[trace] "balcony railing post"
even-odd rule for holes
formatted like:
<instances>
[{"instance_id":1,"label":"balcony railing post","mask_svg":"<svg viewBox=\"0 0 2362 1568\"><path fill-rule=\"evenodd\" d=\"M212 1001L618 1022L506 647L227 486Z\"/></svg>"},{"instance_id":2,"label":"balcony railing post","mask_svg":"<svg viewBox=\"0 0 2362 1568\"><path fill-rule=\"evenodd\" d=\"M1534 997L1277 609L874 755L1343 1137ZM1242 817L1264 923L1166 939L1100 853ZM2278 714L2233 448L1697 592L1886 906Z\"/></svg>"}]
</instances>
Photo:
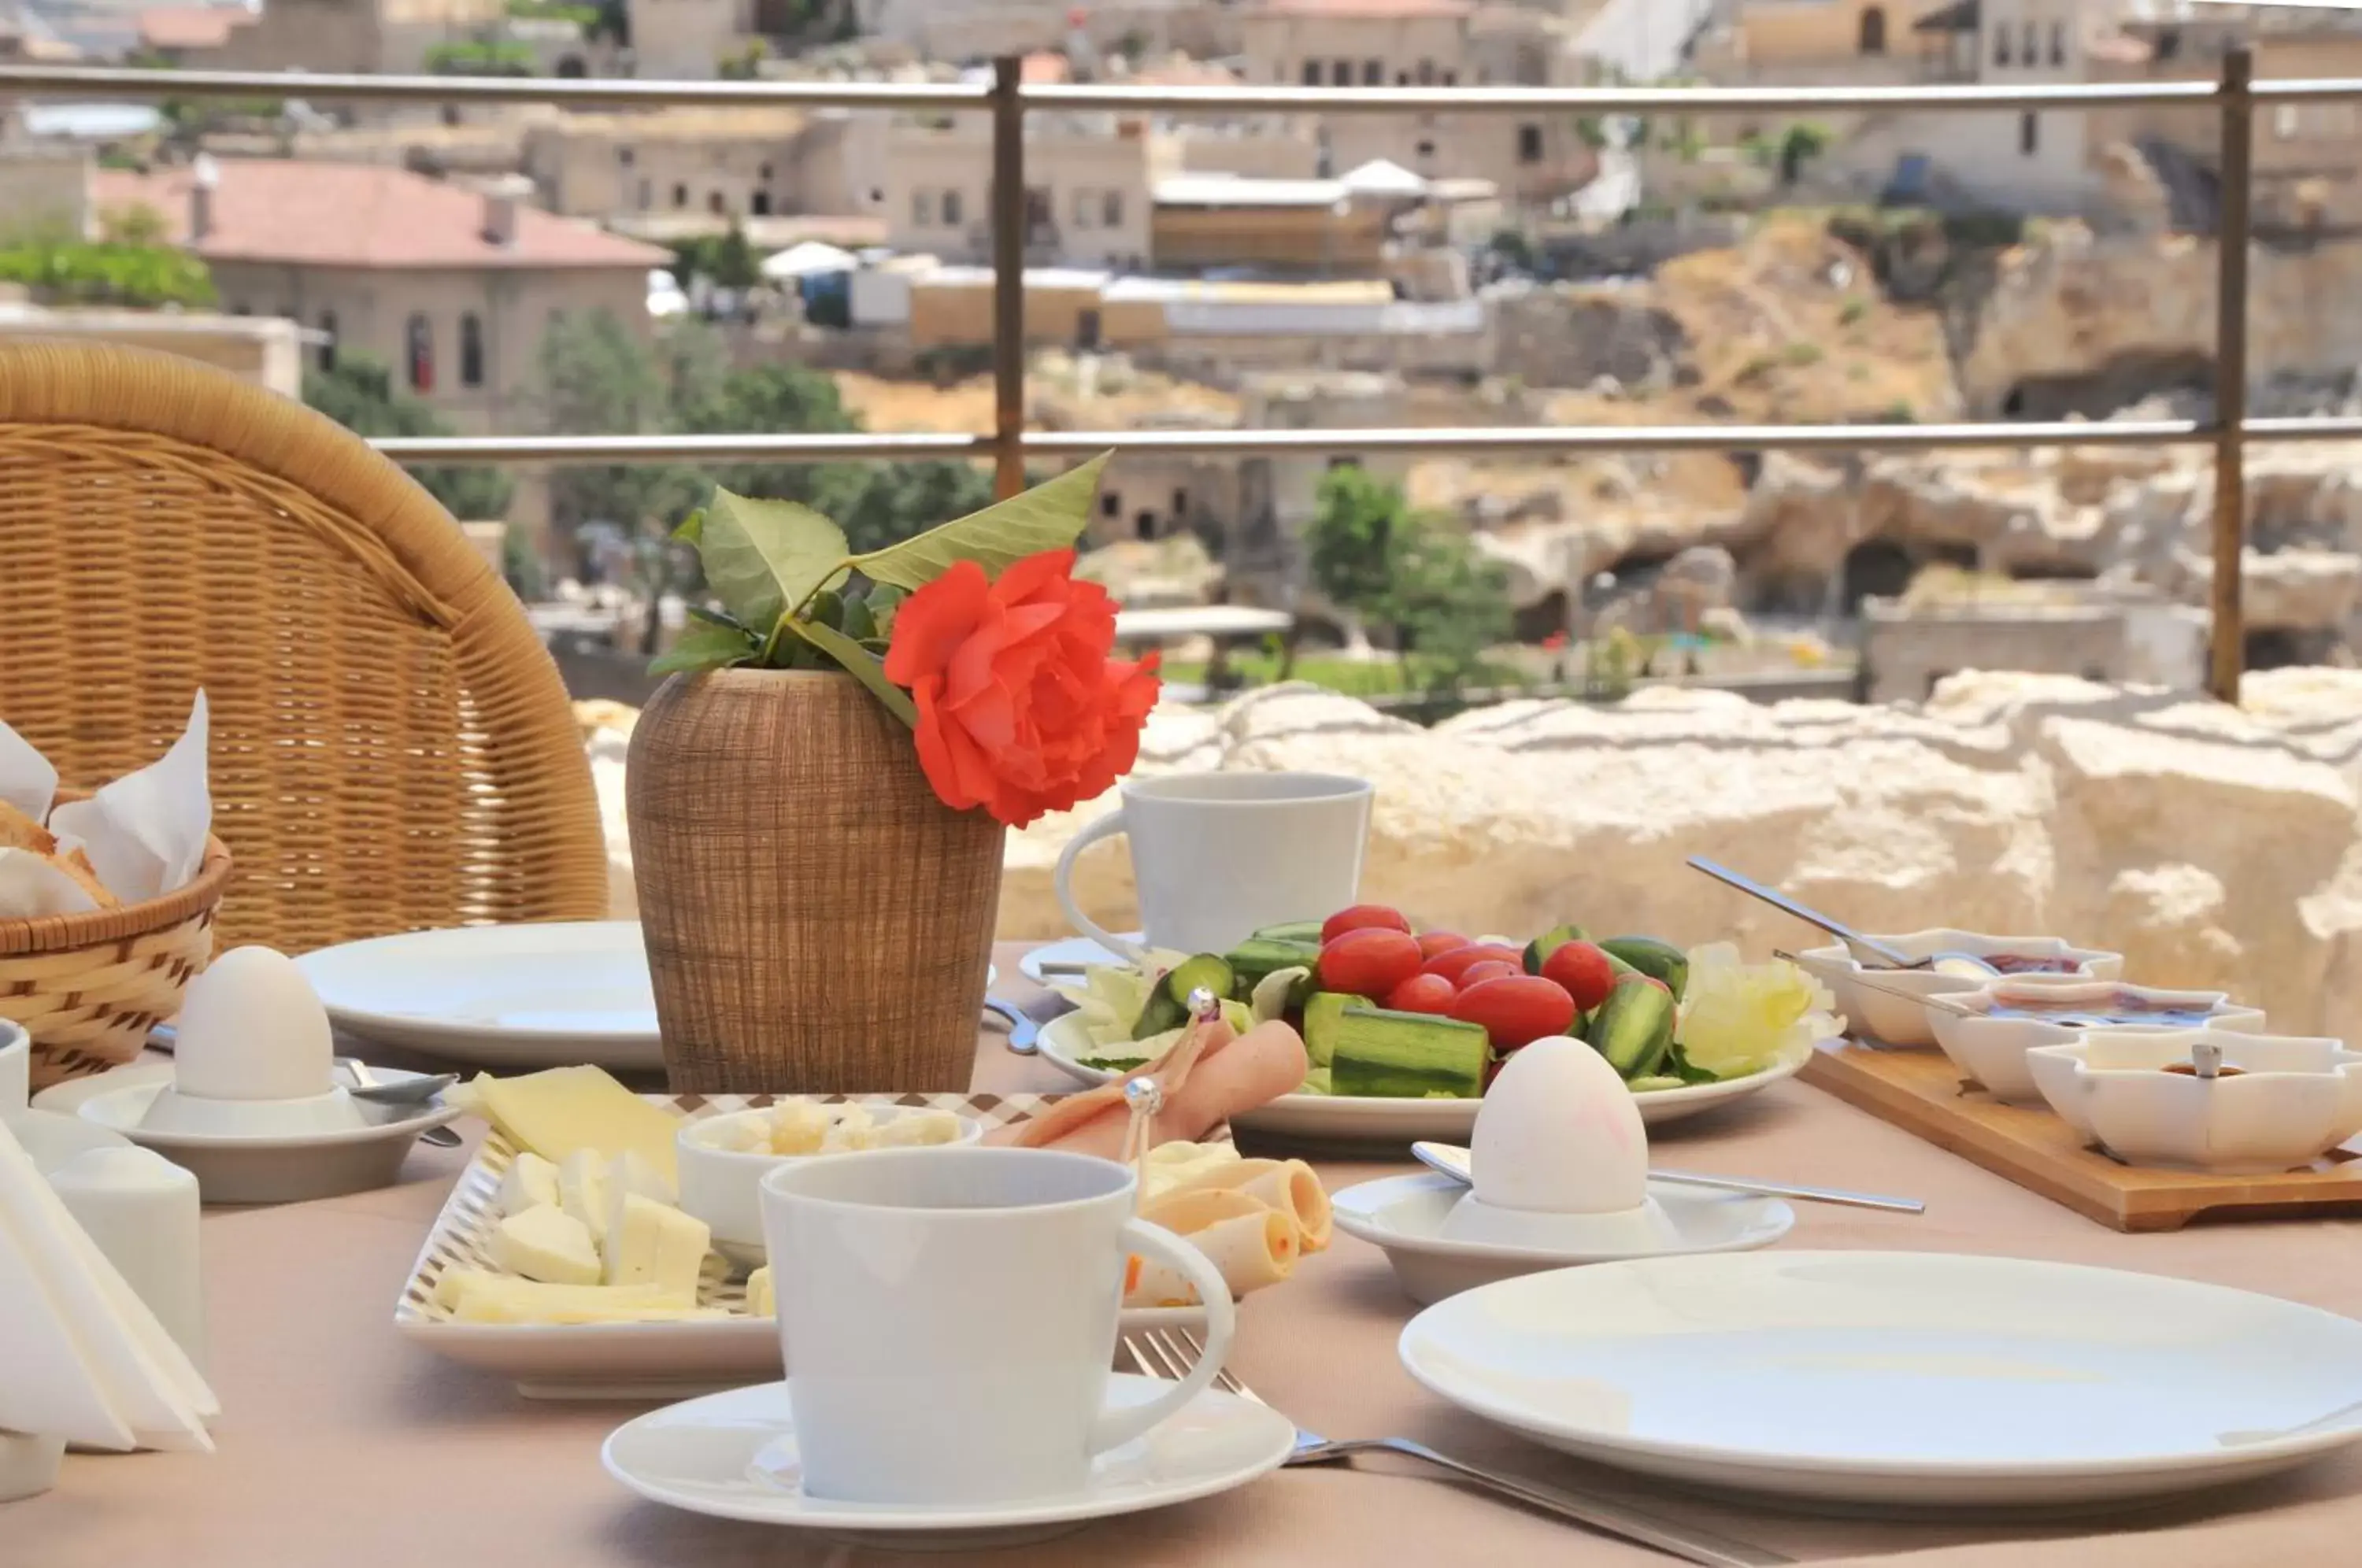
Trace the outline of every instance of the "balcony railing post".
<instances>
[{"instance_id":1,"label":"balcony railing post","mask_svg":"<svg viewBox=\"0 0 2362 1568\"><path fill-rule=\"evenodd\" d=\"M994 277L993 324L995 488L997 496L1005 500L1024 489L1025 287L1024 273L1027 204L1024 162L1025 110L1021 96L1021 58L1005 54L995 61L991 106L993 177L988 199Z\"/></svg>"},{"instance_id":2,"label":"balcony railing post","mask_svg":"<svg viewBox=\"0 0 2362 1568\"><path fill-rule=\"evenodd\" d=\"M2244 460L2247 405L2248 260L2252 226L2253 67L2250 49L2241 44L2224 54L2220 79L2220 220L2218 226L2217 335L2215 363L2215 435L2211 597L2212 624L2209 689L2217 699L2235 704L2239 698L2245 652L2242 585L2246 502Z\"/></svg>"}]
</instances>

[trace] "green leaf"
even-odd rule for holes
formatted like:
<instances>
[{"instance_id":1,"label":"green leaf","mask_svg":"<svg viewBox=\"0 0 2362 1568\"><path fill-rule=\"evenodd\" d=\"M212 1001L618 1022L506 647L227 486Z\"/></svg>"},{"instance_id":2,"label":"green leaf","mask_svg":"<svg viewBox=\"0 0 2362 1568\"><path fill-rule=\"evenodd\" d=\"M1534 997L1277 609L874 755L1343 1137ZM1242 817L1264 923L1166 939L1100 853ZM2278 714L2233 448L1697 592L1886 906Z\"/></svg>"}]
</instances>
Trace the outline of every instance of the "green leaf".
<instances>
[{"instance_id":1,"label":"green leaf","mask_svg":"<svg viewBox=\"0 0 2362 1568\"><path fill-rule=\"evenodd\" d=\"M818 513L796 502L751 499L718 488L704 515L697 543L708 582L731 614L748 626L770 626L840 570L848 546L838 525Z\"/></svg>"},{"instance_id":2,"label":"green leaf","mask_svg":"<svg viewBox=\"0 0 2362 1568\"><path fill-rule=\"evenodd\" d=\"M877 635L877 623L866 600L861 598L851 598L842 601L842 613L836 624L848 638L857 642L866 642Z\"/></svg>"},{"instance_id":3,"label":"green leaf","mask_svg":"<svg viewBox=\"0 0 2362 1568\"><path fill-rule=\"evenodd\" d=\"M831 627L792 619L786 624L789 629L868 688L905 724L915 728L919 720L916 706L909 692L892 683L885 674L883 661Z\"/></svg>"},{"instance_id":4,"label":"green leaf","mask_svg":"<svg viewBox=\"0 0 2362 1568\"><path fill-rule=\"evenodd\" d=\"M1044 551L1065 548L1076 543L1090 517L1100 474L1110 454L1103 453L1082 465L1019 495L886 547L853 558L852 565L877 584L914 591L935 580L960 560L974 560L994 577L1018 560Z\"/></svg>"},{"instance_id":5,"label":"green leaf","mask_svg":"<svg viewBox=\"0 0 2362 1568\"><path fill-rule=\"evenodd\" d=\"M700 543L705 515L703 508L700 508L690 513L673 531L670 536L672 540L695 546Z\"/></svg>"},{"instance_id":6,"label":"green leaf","mask_svg":"<svg viewBox=\"0 0 2362 1568\"><path fill-rule=\"evenodd\" d=\"M648 672L657 675L711 670L752 661L759 652L756 641L744 631L709 623L702 623L686 629L674 646L652 659Z\"/></svg>"}]
</instances>

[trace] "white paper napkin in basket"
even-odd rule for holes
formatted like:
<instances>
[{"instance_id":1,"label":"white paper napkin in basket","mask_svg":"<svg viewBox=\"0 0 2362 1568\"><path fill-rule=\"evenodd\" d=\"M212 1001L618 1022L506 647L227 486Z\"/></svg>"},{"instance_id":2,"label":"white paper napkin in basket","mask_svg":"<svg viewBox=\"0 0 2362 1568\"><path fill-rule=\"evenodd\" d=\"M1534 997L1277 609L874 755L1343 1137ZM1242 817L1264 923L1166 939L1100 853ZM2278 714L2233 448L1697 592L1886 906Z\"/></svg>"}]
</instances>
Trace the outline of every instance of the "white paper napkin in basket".
<instances>
[{"instance_id":1,"label":"white paper napkin in basket","mask_svg":"<svg viewBox=\"0 0 2362 1568\"><path fill-rule=\"evenodd\" d=\"M158 761L105 785L86 800L50 806L58 777L47 758L4 723L0 723L0 798L49 827L59 856L81 848L104 887L125 903L139 902L183 887L202 866L212 816L206 763L210 724L205 694L198 690L184 732ZM22 848L0 849L0 917L20 918L87 911L98 906L90 894L45 855Z\"/></svg>"}]
</instances>

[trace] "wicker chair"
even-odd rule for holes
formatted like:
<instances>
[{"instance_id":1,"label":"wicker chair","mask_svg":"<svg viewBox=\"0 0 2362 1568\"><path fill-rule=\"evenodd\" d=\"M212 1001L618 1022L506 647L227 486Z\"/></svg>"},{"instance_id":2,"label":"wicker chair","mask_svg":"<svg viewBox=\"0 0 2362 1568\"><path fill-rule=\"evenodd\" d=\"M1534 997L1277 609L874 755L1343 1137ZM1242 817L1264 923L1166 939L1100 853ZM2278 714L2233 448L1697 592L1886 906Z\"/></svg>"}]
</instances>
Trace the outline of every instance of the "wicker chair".
<instances>
[{"instance_id":1,"label":"wicker chair","mask_svg":"<svg viewBox=\"0 0 2362 1568\"><path fill-rule=\"evenodd\" d=\"M217 928L220 945L261 942L293 953L360 937L467 922L602 918L608 898L602 826L581 741L556 670L512 594L429 494L343 427L306 408L176 356L116 348L24 339L0 344L0 715L47 753L67 783L92 787L155 757L180 730L197 686L209 693L215 827L236 862Z\"/></svg>"}]
</instances>

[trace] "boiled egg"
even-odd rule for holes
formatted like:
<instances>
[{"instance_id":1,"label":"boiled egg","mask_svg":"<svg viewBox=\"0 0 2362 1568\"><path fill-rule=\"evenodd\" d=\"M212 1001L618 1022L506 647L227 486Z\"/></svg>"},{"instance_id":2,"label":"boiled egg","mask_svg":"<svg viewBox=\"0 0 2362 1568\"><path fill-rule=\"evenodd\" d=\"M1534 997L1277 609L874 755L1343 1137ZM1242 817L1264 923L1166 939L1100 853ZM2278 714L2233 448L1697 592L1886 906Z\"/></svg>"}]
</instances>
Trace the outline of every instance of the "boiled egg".
<instances>
[{"instance_id":1,"label":"boiled egg","mask_svg":"<svg viewBox=\"0 0 2362 1568\"><path fill-rule=\"evenodd\" d=\"M291 956L263 946L245 946L223 954L188 984L178 1021L173 1088L179 1096L210 1099L252 1101L304 1099L335 1090L333 1043L328 1018L312 986Z\"/></svg>"},{"instance_id":2,"label":"boiled egg","mask_svg":"<svg viewBox=\"0 0 2362 1568\"><path fill-rule=\"evenodd\" d=\"M1473 1190L1476 1198L1493 1209L1596 1215L1636 1209L1647 1199L1648 1151L1645 1131L1635 1099L1622 1078L1591 1045L1571 1037L1538 1039L1509 1056L1482 1101L1472 1138Z\"/></svg>"}]
</instances>

